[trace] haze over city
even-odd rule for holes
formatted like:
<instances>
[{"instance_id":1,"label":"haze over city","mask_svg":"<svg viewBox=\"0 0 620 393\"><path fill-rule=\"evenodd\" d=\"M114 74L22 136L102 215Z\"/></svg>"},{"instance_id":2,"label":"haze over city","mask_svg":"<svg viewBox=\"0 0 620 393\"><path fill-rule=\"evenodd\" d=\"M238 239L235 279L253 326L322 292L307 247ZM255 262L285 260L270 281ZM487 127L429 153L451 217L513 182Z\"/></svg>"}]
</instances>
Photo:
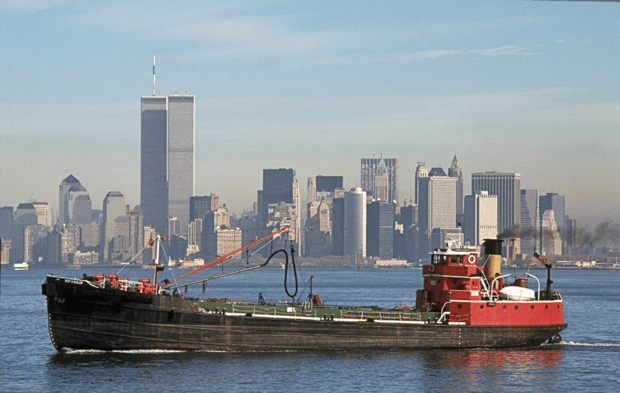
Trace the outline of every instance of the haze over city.
<instances>
[{"instance_id":1,"label":"haze over city","mask_svg":"<svg viewBox=\"0 0 620 393\"><path fill-rule=\"evenodd\" d=\"M196 96L196 195L216 193L233 213L251 209L262 183L262 168L295 168L303 202L307 176L343 175L345 189L360 185L360 158L381 155L399 159L400 201L412 197L416 162L447 168L456 153L463 171L466 195L470 192L471 172L499 171L521 173L521 188L566 195L566 212L586 226L620 218L620 186L615 178L619 160L620 91L618 87L619 4L604 2L492 2L425 4L410 2L186 2L112 2L106 3L5 1L1 6L2 90L0 141L0 206L15 206L28 200L47 201L57 210L59 183L73 173L89 191L95 209L111 189L121 191L131 207L140 203L140 97L152 94L152 55L157 55L157 95L184 93Z\"/></svg>"}]
</instances>

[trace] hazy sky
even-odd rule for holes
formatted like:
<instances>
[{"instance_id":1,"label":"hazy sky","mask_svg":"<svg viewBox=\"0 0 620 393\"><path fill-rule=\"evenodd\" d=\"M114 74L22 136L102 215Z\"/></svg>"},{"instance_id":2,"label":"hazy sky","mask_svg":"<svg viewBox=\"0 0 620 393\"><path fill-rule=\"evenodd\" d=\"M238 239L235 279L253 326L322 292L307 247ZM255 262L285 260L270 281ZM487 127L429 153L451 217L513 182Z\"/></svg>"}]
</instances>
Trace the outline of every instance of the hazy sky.
<instances>
[{"instance_id":1,"label":"hazy sky","mask_svg":"<svg viewBox=\"0 0 620 393\"><path fill-rule=\"evenodd\" d=\"M464 171L466 194L470 188L472 172L497 171L522 173L522 187L566 195L567 214L588 225L620 217L620 4L605 2L461 2L367 1L101 2L8 0L0 2L0 155L0 205L15 206L30 199L49 202L57 209L59 183L71 173L90 191L94 208L99 208L107 191L120 190L132 206L139 204L140 164L140 96L152 94L152 59L157 55L157 94L188 93L196 95L196 195L214 192L235 212L250 209L262 184L262 168L295 168L304 199L307 177L317 175L344 175L346 188L360 184L360 158L381 155L399 159L400 200L412 195L416 161L447 169L455 153Z\"/></svg>"}]
</instances>

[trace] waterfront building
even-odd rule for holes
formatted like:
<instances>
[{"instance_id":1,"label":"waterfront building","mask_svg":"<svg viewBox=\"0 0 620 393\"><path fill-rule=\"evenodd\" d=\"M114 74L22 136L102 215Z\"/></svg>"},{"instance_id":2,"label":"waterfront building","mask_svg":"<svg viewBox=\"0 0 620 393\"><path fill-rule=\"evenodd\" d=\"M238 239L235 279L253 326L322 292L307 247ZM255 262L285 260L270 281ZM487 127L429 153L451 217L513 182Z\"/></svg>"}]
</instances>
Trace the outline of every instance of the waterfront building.
<instances>
[{"instance_id":1,"label":"waterfront building","mask_svg":"<svg viewBox=\"0 0 620 393\"><path fill-rule=\"evenodd\" d=\"M205 254L208 260L210 261L222 256L230 253L237 249L242 247L242 231L238 228L233 229L230 228L226 229L217 229L213 232L205 235ZM243 257L244 253L237 253L231 256L231 259L239 259Z\"/></svg>"}]
</instances>

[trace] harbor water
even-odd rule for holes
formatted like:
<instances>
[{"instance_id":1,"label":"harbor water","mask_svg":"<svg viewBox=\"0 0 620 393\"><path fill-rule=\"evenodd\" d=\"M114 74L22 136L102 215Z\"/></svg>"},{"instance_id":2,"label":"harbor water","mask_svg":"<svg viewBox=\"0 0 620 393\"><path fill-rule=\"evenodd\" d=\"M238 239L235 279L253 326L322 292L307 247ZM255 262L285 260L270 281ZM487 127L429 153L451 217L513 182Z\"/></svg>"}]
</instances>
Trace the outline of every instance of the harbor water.
<instances>
[{"instance_id":1,"label":"harbor water","mask_svg":"<svg viewBox=\"0 0 620 393\"><path fill-rule=\"evenodd\" d=\"M0 287L0 392L66 392L78 389L91 392L194 391L312 391L438 391L504 392L617 391L620 381L620 290L617 286L620 270L552 270L553 288L560 291L564 300L565 319L569 326L562 334L562 342L554 345L546 344L538 348L510 350L447 350L335 352L264 352L248 353L149 351L56 351L51 344L48 332L45 297L41 295L41 286L47 274L71 277L105 272L90 268L80 270L31 268L27 271L12 271L6 265L2 267ZM299 296L307 296L309 288L304 286L313 276L313 291L327 304L394 306L414 305L415 290L422 287L421 269L326 268L306 267L299 271ZM204 295L200 286L189 290L184 296L256 300L261 293L267 302L288 301L284 288L284 270L276 266L208 282ZM135 269L121 274L134 279L151 276L150 270ZM543 285L546 279L545 270L533 270ZM294 281L289 270L289 293L294 291ZM222 269L214 267L212 274L222 273ZM536 283L530 281L530 288L535 289Z\"/></svg>"}]
</instances>

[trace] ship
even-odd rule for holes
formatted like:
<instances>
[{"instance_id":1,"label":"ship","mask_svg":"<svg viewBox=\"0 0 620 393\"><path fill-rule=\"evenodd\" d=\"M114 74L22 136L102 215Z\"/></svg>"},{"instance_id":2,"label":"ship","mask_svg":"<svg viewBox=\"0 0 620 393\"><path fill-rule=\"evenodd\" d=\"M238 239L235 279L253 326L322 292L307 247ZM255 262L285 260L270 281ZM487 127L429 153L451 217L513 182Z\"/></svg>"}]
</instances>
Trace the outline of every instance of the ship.
<instances>
[{"instance_id":1,"label":"ship","mask_svg":"<svg viewBox=\"0 0 620 393\"><path fill-rule=\"evenodd\" d=\"M547 264L547 282L544 289L534 275L527 273L521 277L501 273L501 240L485 240L483 249L449 244L430 253L430 263L422 266L423 288L417 289L415 304L395 309L386 309L375 306L340 306L323 304L318 294L311 293L304 301L295 300L297 290L292 294L284 284L291 302L267 303L260 295L258 301L184 297L179 289L184 286L205 284L208 280L265 267L275 255L285 257L285 282L290 269L296 274L293 246L276 250L262 263L231 272L191 281L191 275L223 261L233 254L228 254L175 279L159 281L163 266L154 260L154 279L146 278L134 282L115 274L86 276L78 279L48 275L42 287L42 293L47 299L49 335L56 350L167 350L244 352L265 351L316 351L517 348L536 347L546 342L554 343L561 341L560 334L567 326L564 320L562 296L551 288L551 265ZM269 242L280 235L284 228L265 236ZM234 252L247 252L258 240ZM536 291L528 287L536 283Z\"/></svg>"},{"instance_id":2,"label":"ship","mask_svg":"<svg viewBox=\"0 0 620 393\"><path fill-rule=\"evenodd\" d=\"M14 263L12 267L14 269L12 270L21 271L28 270L29 268L29 264L26 262L22 262L18 263Z\"/></svg>"}]
</instances>

